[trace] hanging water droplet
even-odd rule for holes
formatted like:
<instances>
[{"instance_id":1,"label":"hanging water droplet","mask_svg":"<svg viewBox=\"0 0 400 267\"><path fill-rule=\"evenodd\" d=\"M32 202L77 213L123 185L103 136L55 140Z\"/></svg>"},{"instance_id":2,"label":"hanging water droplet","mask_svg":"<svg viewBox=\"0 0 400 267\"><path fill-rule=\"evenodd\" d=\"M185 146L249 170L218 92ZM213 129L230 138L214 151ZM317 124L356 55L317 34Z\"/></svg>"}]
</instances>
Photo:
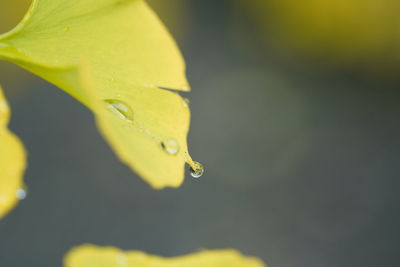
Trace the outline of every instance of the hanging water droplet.
<instances>
[{"instance_id":1,"label":"hanging water droplet","mask_svg":"<svg viewBox=\"0 0 400 267\"><path fill-rule=\"evenodd\" d=\"M17 199L22 200L24 200L27 196L27 192L26 188L21 188L16 191L16 195Z\"/></svg>"},{"instance_id":2,"label":"hanging water droplet","mask_svg":"<svg viewBox=\"0 0 400 267\"><path fill-rule=\"evenodd\" d=\"M204 168L202 164L198 162L194 161L193 164L193 166L190 166L190 172L192 177L195 178L200 178L204 173Z\"/></svg>"},{"instance_id":3,"label":"hanging water droplet","mask_svg":"<svg viewBox=\"0 0 400 267\"><path fill-rule=\"evenodd\" d=\"M171 155L175 155L179 152L180 148L178 141L177 141L174 139L169 139L162 142L161 143L161 148L167 153Z\"/></svg>"},{"instance_id":4,"label":"hanging water droplet","mask_svg":"<svg viewBox=\"0 0 400 267\"><path fill-rule=\"evenodd\" d=\"M114 99L107 99L103 101L107 104L107 107L113 111L116 114L123 119L128 120L126 121L132 122L134 118L134 114L133 111L128 104L127 104L122 101Z\"/></svg>"}]
</instances>

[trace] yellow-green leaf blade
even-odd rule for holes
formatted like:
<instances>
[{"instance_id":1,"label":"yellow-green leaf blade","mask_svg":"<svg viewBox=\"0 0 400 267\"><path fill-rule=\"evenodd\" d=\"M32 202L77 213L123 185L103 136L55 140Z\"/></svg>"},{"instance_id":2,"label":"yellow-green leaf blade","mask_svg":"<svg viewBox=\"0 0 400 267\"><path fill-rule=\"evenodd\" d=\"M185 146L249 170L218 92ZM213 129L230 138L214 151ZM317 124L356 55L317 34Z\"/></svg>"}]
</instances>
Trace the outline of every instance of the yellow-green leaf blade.
<instances>
[{"instance_id":1,"label":"yellow-green leaf blade","mask_svg":"<svg viewBox=\"0 0 400 267\"><path fill-rule=\"evenodd\" d=\"M9 109L1 89L0 87L0 219L4 217L12 208L14 208L18 201L17 193L23 186L23 174L25 169L26 159L25 151L21 142L13 133L8 130L7 126L10 114Z\"/></svg>"},{"instance_id":2,"label":"yellow-green leaf blade","mask_svg":"<svg viewBox=\"0 0 400 267\"><path fill-rule=\"evenodd\" d=\"M114 85L112 90L101 90L99 86L95 81L87 68L81 67L80 72L81 87L84 88L89 105L96 116L97 124L103 135L121 159L135 170L154 188L159 189L167 186L176 187L183 183L185 162L193 163L187 151L186 139L189 128L190 115L188 107L184 100L176 93L156 88L143 88L128 84L124 85L120 83Z\"/></svg>"},{"instance_id":3,"label":"yellow-green leaf blade","mask_svg":"<svg viewBox=\"0 0 400 267\"><path fill-rule=\"evenodd\" d=\"M184 163L194 164L187 151L186 135L189 129L190 113L186 102L177 94L173 92L156 88L145 88L117 83L111 88L98 86L87 65L82 64L78 67L63 69L47 69L46 73L50 81L64 88L74 87L77 91L81 92L82 100L93 112L98 126L102 134L122 161L136 171L154 188L159 189L167 186L174 187L181 185L184 177ZM132 113L129 120L114 109L110 107L110 100L122 102ZM161 143L175 140L178 147L176 153L164 150ZM46 67L26 64L22 66L33 72L43 71Z\"/></svg>"},{"instance_id":4,"label":"yellow-green leaf blade","mask_svg":"<svg viewBox=\"0 0 400 267\"><path fill-rule=\"evenodd\" d=\"M99 128L118 156L155 188L162 188L166 186L178 187L184 179L184 163L194 164L188 153L186 140L190 121L190 111L183 99L177 94L160 88L171 88L184 91L189 89L186 79L184 62L176 45L157 17L142 0L79 0L72 2L68 0L35 0L29 12L21 24L12 31L0 37L0 56L9 60L27 69L58 86L89 107L95 113ZM106 101L119 101L133 110L133 119L131 124L111 110ZM162 144L166 141L178 146L177 152L173 153ZM84 77L88 77L89 82L82 81L82 66L85 66Z\"/></svg>"},{"instance_id":5,"label":"yellow-green leaf blade","mask_svg":"<svg viewBox=\"0 0 400 267\"><path fill-rule=\"evenodd\" d=\"M153 255L149 255L139 251L125 251L112 247L99 247L91 245L83 245L72 250L67 254L64 261L65 267L265 267L261 260L253 257L244 256L234 250L207 250L183 256L171 258L165 258Z\"/></svg>"},{"instance_id":6,"label":"yellow-green leaf blade","mask_svg":"<svg viewBox=\"0 0 400 267\"><path fill-rule=\"evenodd\" d=\"M17 49L18 53L22 55L31 62L52 67L65 67L75 65L83 58L96 68L96 72L100 74L98 78L102 83L107 83L113 79L148 87L164 87L187 91L189 87L185 75L185 65L181 55L175 43L163 25L143 0L79 0L75 1L65 0L34 0L31 8L24 20L13 31L0 37L0 43Z\"/></svg>"}]
</instances>

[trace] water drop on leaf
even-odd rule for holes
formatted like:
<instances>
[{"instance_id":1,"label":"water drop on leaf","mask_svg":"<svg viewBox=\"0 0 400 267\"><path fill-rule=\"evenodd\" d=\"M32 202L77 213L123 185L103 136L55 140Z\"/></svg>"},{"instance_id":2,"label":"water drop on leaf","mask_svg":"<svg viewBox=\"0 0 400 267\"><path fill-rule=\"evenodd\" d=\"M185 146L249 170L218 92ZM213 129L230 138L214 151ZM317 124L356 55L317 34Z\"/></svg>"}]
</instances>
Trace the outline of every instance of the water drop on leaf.
<instances>
[{"instance_id":1,"label":"water drop on leaf","mask_svg":"<svg viewBox=\"0 0 400 267\"><path fill-rule=\"evenodd\" d=\"M190 104L190 100L187 98L183 98L183 103L185 107L189 107Z\"/></svg>"},{"instance_id":2,"label":"water drop on leaf","mask_svg":"<svg viewBox=\"0 0 400 267\"><path fill-rule=\"evenodd\" d=\"M134 116L133 110L130 107L130 106L122 101L114 99L107 99L103 101L107 104L107 107L120 117L125 120L130 121L128 122L133 122Z\"/></svg>"},{"instance_id":3,"label":"water drop on leaf","mask_svg":"<svg viewBox=\"0 0 400 267\"><path fill-rule=\"evenodd\" d=\"M24 200L27 196L27 192L26 188L21 188L16 191L16 195L17 199L22 200Z\"/></svg>"},{"instance_id":4,"label":"water drop on leaf","mask_svg":"<svg viewBox=\"0 0 400 267\"><path fill-rule=\"evenodd\" d=\"M174 139L169 139L162 142L161 143L161 147L164 151L170 155L175 155L179 152L180 148L178 141L177 141Z\"/></svg>"},{"instance_id":5,"label":"water drop on leaf","mask_svg":"<svg viewBox=\"0 0 400 267\"><path fill-rule=\"evenodd\" d=\"M204 168L202 164L198 162L194 161L193 164L193 166L190 166L190 172L192 177L195 178L200 178L204 173Z\"/></svg>"}]
</instances>

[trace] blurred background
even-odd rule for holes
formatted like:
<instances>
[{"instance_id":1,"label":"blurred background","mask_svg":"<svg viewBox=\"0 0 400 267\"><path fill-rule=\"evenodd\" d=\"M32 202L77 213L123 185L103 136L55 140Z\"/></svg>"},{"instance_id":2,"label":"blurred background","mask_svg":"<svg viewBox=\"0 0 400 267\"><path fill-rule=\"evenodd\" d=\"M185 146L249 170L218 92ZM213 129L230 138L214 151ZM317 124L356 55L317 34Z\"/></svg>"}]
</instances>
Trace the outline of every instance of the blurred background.
<instances>
[{"instance_id":1,"label":"blurred background","mask_svg":"<svg viewBox=\"0 0 400 267\"><path fill-rule=\"evenodd\" d=\"M399 186L400 164L399 120L400 18L398 14L400 2L396 0L207 0L148 0L178 41L186 59L193 92L187 95L191 100L192 120L189 144L192 156L206 166L206 173L201 179L192 179L189 174L182 188L154 191L118 160L96 130L91 113L76 101L53 86L8 63L0 63L0 80L11 103L13 114L11 127L23 140L29 152L29 167L26 173L26 182L29 189L28 198L0 223L0 267L36 266L40 267L61 266L64 253L72 247L84 243L116 246L164 256L174 256L188 253L204 248L236 248L247 254L261 257L272 267L309 267L398 266ZM28 6L29 0L2 0L0 11L0 28L3 33L16 24Z\"/></svg>"}]
</instances>

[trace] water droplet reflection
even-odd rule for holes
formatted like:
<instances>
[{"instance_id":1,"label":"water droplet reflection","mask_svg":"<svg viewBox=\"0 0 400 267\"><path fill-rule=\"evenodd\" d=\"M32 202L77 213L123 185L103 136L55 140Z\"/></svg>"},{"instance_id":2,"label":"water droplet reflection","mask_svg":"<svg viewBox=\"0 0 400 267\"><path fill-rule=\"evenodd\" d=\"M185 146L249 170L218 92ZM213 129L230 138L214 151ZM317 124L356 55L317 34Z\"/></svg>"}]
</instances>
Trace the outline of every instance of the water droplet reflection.
<instances>
[{"instance_id":1,"label":"water droplet reflection","mask_svg":"<svg viewBox=\"0 0 400 267\"><path fill-rule=\"evenodd\" d=\"M185 107L189 107L190 104L190 100L187 98L183 98L183 103Z\"/></svg>"},{"instance_id":2,"label":"water droplet reflection","mask_svg":"<svg viewBox=\"0 0 400 267\"><path fill-rule=\"evenodd\" d=\"M195 178L200 178L204 173L204 168L202 164L198 162L193 162L193 166L190 166L190 172L192 177Z\"/></svg>"},{"instance_id":3,"label":"water droplet reflection","mask_svg":"<svg viewBox=\"0 0 400 267\"><path fill-rule=\"evenodd\" d=\"M21 188L16 191L16 195L17 199L22 200L24 200L27 196L27 190L25 188Z\"/></svg>"},{"instance_id":4,"label":"water droplet reflection","mask_svg":"<svg viewBox=\"0 0 400 267\"><path fill-rule=\"evenodd\" d=\"M133 122L134 117L134 113L132 109L131 109L129 105L120 100L112 99L107 99L103 101L106 103L108 108L110 109L116 114L123 119L130 122Z\"/></svg>"},{"instance_id":5,"label":"water droplet reflection","mask_svg":"<svg viewBox=\"0 0 400 267\"><path fill-rule=\"evenodd\" d=\"M170 155L174 155L178 154L178 153L180 149L179 142L174 139L169 139L162 142L161 143L161 147L164 151Z\"/></svg>"}]
</instances>

